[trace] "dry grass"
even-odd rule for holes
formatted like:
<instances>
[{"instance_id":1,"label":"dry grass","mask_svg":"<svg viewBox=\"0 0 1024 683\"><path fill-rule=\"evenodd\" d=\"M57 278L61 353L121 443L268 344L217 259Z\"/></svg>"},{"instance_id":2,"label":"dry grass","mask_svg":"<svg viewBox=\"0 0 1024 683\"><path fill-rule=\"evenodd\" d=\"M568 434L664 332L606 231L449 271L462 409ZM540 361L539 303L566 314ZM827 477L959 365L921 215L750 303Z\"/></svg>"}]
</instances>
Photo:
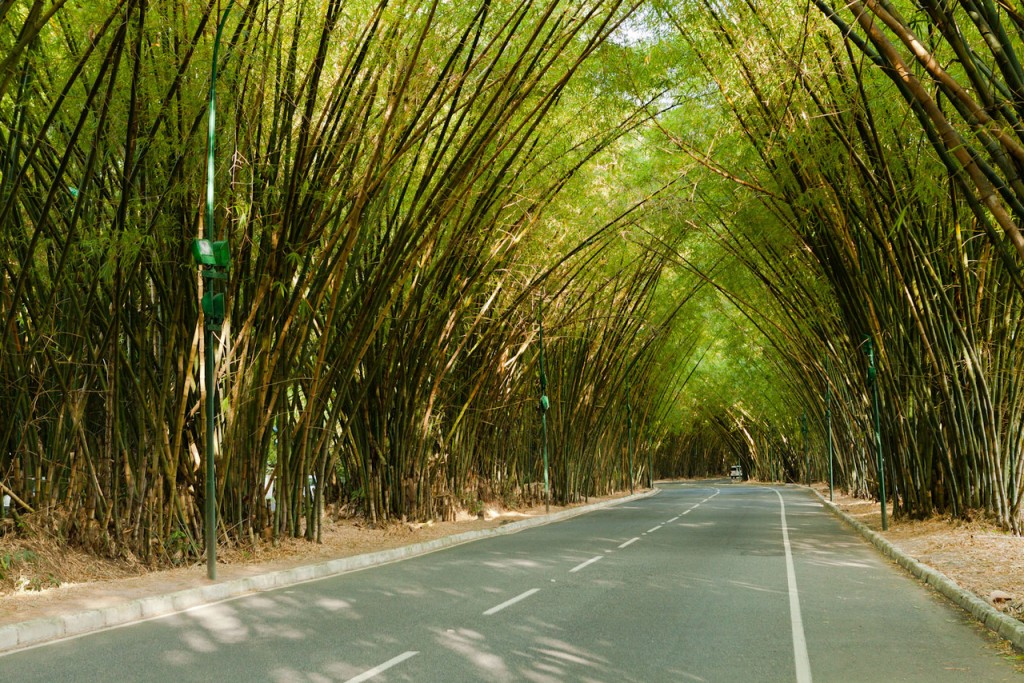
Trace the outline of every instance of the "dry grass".
<instances>
[{"instance_id":1,"label":"dry grass","mask_svg":"<svg viewBox=\"0 0 1024 683\"><path fill-rule=\"evenodd\" d=\"M4 528L7 533L0 534L0 598L11 594L28 591L39 591L58 587L70 581L78 582L114 580L137 575L146 570L132 559L114 560L99 557L82 549L74 548L61 541L57 526L51 515L23 515L19 520L17 533L13 533L14 525L13 520L7 520Z\"/></svg>"}]
</instances>

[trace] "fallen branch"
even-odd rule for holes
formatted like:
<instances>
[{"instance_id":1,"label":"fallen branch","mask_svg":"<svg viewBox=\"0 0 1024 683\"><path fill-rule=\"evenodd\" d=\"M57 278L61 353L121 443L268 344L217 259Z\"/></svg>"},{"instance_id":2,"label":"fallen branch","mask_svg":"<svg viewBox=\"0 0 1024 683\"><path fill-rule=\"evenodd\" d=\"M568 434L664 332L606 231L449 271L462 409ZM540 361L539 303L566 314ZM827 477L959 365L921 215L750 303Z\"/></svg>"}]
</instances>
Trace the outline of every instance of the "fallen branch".
<instances>
[{"instance_id":1,"label":"fallen branch","mask_svg":"<svg viewBox=\"0 0 1024 683\"><path fill-rule=\"evenodd\" d=\"M11 499L22 507L30 513L34 513L34 509L17 496L13 491L0 481L0 490L7 493L11 498Z\"/></svg>"}]
</instances>

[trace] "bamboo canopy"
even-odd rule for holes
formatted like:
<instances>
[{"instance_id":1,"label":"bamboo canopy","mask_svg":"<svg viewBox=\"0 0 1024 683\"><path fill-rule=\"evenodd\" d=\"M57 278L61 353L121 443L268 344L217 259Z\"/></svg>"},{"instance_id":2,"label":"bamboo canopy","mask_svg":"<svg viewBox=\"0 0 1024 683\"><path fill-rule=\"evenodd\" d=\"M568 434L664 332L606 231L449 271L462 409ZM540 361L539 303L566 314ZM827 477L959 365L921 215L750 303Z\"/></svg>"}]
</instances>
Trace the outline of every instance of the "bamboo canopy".
<instances>
[{"instance_id":1,"label":"bamboo canopy","mask_svg":"<svg viewBox=\"0 0 1024 683\"><path fill-rule=\"evenodd\" d=\"M12 496L14 515L48 515L62 539L102 552L166 564L200 556L205 500L203 401L215 399L217 540L228 544L290 536L317 540L325 514L360 514L371 520L447 518L482 501L538 503L543 493L542 420L547 431L552 498L561 504L639 486L658 477L724 475L733 463L763 481L821 480L833 469L837 487L875 497L883 474L895 516L988 514L1012 532L1024 532L1022 315L1024 77L1018 57L1024 21L1008 2L759 3L525 0L236 1L217 53L217 142L213 178L206 178L207 102L219 2L33 0L0 4L0 400L0 486ZM203 282L189 252L204 233L209 214L230 251L223 326L204 349ZM547 413L538 411L540 371L538 307L543 313ZM199 362L211 350L218 361L208 385ZM873 436L872 389L879 393L878 440ZM869 378L868 340L878 371Z\"/></svg>"}]
</instances>

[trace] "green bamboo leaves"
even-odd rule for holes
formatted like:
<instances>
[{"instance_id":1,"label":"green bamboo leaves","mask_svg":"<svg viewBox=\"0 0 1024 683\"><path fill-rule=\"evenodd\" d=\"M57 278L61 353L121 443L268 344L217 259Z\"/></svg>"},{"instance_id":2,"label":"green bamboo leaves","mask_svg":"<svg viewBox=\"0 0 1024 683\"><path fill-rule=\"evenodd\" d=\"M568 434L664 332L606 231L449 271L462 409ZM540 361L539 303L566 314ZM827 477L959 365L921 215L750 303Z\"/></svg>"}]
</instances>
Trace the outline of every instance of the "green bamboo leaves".
<instances>
[{"instance_id":1,"label":"green bamboo leaves","mask_svg":"<svg viewBox=\"0 0 1024 683\"><path fill-rule=\"evenodd\" d=\"M769 294L767 304L752 306L740 289L726 287L732 300L756 322L776 351L777 376L791 388L789 424L763 424L755 431L780 431L785 448L762 448L748 421L731 415L718 436L707 428L691 440L700 453L709 439L720 438L742 458L755 458L752 471L775 478L807 475L791 465L798 417L806 405L812 418L811 439L819 443L817 472L825 472L825 394L831 393L840 482L859 493L876 493L883 474L896 514L921 515L982 509L1010 529L1021 532L1020 401L1022 357L1017 328L1022 306L1018 259L1006 247L1016 244L1018 142L1016 100L1018 33L1018 15L994 3L923 3L920 8L888 2L814 3L820 11L802 15L798 6L703 3L698 20L687 2L664 14L699 57L758 162L743 166L700 157L684 133L676 132L679 149L735 184L747 204L766 208L772 219L752 221L746 212L718 210L720 228L708 227ZM878 471L863 341L868 336L876 354L884 473ZM913 36L910 25L930 27L927 41Z\"/></svg>"},{"instance_id":2,"label":"green bamboo leaves","mask_svg":"<svg viewBox=\"0 0 1024 683\"><path fill-rule=\"evenodd\" d=\"M217 534L220 541L291 535L317 539L325 509L358 509L372 520L453 515L455 507L480 495L531 498L538 478L533 302L545 286L551 295L553 415L557 421L555 497L570 500L626 485L618 456L623 426L615 416L626 367L632 368L638 429L652 412L647 380L657 339L641 332L662 261L650 255L627 259L612 281L594 284L585 266L607 249L629 214L580 220L555 242L543 218L563 192L590 162L646 119L646 108L618 93L598 92L601 67L590 64L636 6L621 1L341 2L242 2L231 12L218 57L216 207L204 206L205 101L217 4L114 0L73 8L37 2L27 9L2 7L0 79L0 247L2 253L0 395L11 414L0 426L0 477L34 506L59 510L65 536L108 552L133 554L152 562L181 561L197 548L205 483L198 456L205 436L199 409L207 392L218 392ZM232 256L214 387L199 381L200 310L188 245L203 233L204 209L211 209Z\"/></svg>"}]
</instances>

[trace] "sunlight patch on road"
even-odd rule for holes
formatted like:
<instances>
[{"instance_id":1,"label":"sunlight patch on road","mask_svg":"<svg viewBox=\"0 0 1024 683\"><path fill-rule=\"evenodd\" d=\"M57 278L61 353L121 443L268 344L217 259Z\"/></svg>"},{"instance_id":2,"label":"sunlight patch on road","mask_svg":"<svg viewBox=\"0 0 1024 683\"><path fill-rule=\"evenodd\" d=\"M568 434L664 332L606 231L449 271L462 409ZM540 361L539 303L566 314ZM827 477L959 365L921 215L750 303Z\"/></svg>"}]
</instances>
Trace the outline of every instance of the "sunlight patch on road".
<instances>
[{"instance_id":1,"label":"sunlight patch on road","mask_svg":"<svg viewBox=\"0 0 1024 683\"><path fill-rule=\"evenodd\" d=\"M247 639L249 635L249 629L238 616L233 608L227 605L220 603L189 613L217 642L228 644L241 642ZM198 644L192 642L193 649L203 651Z\"/></svg>"}]
</instances>

